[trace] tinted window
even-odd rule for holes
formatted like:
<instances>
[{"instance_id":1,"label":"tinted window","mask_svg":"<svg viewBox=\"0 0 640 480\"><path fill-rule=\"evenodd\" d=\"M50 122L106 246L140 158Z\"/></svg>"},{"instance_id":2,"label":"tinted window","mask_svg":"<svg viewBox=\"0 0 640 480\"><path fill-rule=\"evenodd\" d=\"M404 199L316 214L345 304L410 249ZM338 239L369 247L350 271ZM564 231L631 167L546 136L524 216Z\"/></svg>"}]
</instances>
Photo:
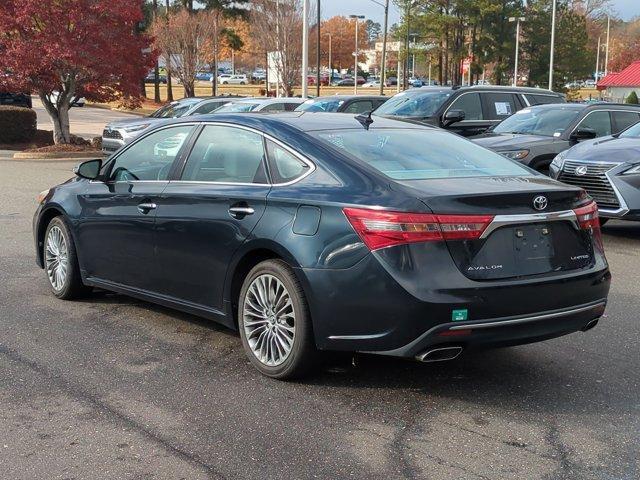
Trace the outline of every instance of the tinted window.
<instances>
[{"instance_id":1,"label":"tinted window","mask_svg":"<svg viewBox=\"0 0 640 480\"><path fill-rule=\"evenodd\" d=\"M262 110L262 111L267 112L281 112L285 110L285 104L283 103L276 103L265 106Z\"/></svg>"},{"instance_id":2,"label":"tinted window","mask_svg":"<svg viewBox=\"0 0 640 480\"><path fill-rule=\"evenodd\" d=\"M163 129L147 136L132 145L115 159L110 171L109 179L115 181L156 180L167 180L173 163L193 126L180 126Z\"/></svg>"},{"instance_id":3,"label":"tinted window","mask_svg":"<svg viewBox=\"0 0 640 480\"><path fill-rule=\"evenodd\" d=\"M530 175L529 171L515 162L451 133L439 130L395 129L378 129L360 130L325 131L315 132L315 136L374 168L393 179L408 180L465 177L508 176L523 176Z\"/></svg>"},{"instance_id":4,"label":"tinted window","mask_svg":"<svg viewBox=\"0 0 640 480\"><path fill-rule=\"evenodd\" d=\"M479 93L468 93L460 96L452 102L452 104L449 109L463 110L465 113L465 120L483 120L483 115Z\"/></svg>"},{"instance_id":5,"label":"tinted window","mask_svg":"<svg viewBox=\"0 0 640 480\"><path fill-rule=\"evenodd\" d=\"M486 113L486 118L493 120L503 120L516 112L516 109L513 95L509 93L494 93L484 92L481 94L484 99L487 108Z\"/></svg>"},{"instance_id":6,"label":"tinted window","mask_svg":"<svg viewBox=\"0 0 640 480\"><path fill-rule=\"evenodd\" d=\"M296 108L295 111L323 112L337 112L340 107L344 102L344 100L338 99L318 99L314 100L308 100L303 103Z\"/></svg>"},{"instance_id":7,"label":"tinted window","mask_svg":"<svg viewBox=\"0 0 640 480\"><path fill-rule=\"evenodd\" d=\"M293 180L303 175L308 171L310 167L291 153L275 143L271 141L267 141L267 146L269 155L271 170L271 175L274 183L285 183Z\"/></svg>"},{"instance_id":8,"label":"tinted window","mask_svg":"<svg viewBox=\"0 0 640 480\"><path fill-rule=\"evenodd\" d=\"M372 101L368 100L364 100L360 101L355 101L350 103L344 110L345 113L360 113L372 111L374 109Z\"/></svg>"},{"instance_id":9,"label":"tinted window","mask_svg":"<svg viewBox=\"0 0 640 480\"><path fill-rule=\"evenodd\" d=\"M640 120L640 116L638 113L621 111L613 111L611 113L615 122L616 126L615 132L619 132L636 123Z\"/></svg>"},{"instance_id":10,"label":"tinted window","mask_svg":"<svg viewBox=\"0 0 640 480\"><path fill-rule=\"evenodd\" d=\"M526 108L517 112L497 125L493 130L495 133L506 133L527 134L547 136L560 136L578 116L581 110L573 108L568 108L560 106L556 108Z\"/></svg>"},{"instance_id":11,"label":"tinted window","mask_svg":"<svg viewBox=\"0 0 640 480\"><path fill-rule=\"evenodd\" d=\"M150 115L150 117L157 118L176 118L181 116L185 114L191 107L193 103L186 102L182 103L178 102L173 102L159 109Z\"/></svg>"},{"instance_id":12,"label":"tinted window","mask_svg":"<svg viewBox=\"0 0 640 480\"><path fill-rule=\"evenodd\" d=\"M382 105L376 110L376 114L381 115L415 116L428 117L435 115L436 112L451 95L451 91L429 91L425 89L425 91L412 92L410 91L400 93L391 98Z\"/></svg>"},{"instance_id":13,"label":"tinted window","mask_svg":"<svg viewBox=\"0 0 640 480\"><path fill-rule=\"evenodd\" d=\"M205 103L197 108L191 113L193 114L205 114L210 113L219 108L227 102L223 101L219 101L217 102L209 102Z\"/></svg>"},{"instance_id":14,"label":"tinted window","mask_svg":"<svg viewBox=\"0 0 640 480\"><path fill-rule=\"evenodd\" d=\"M288 112L293 111L300 105L296 103L286 103L285 105L284 103L285 111L287 111Z\"/></svg>"},{"instance_id":15,"label":"tinted window","mask_svg":"<svg viewBox=\"0 0 640 480\"><path fill-rule=\"evenodd\" d=\"M266 175L264 167L264 150L262 136L256 133L234 127L206 125L197 140L189 157L182 176L182 180L195 181L204 181L228 183L266 183Z\"/></svg>"},{"instance_id":16,"label":"tinted window","mask_svg":"<svg viewBox=\"0 0 640 480\"><path fill-rule=\"evenodd\" d=\"M531 105L553 104L562 102L561 98L555 96L547 95L529 94L525 95Z\"/></svg>"},{"instance_id":17,"label":"tinted window","mask_svg":"<svg viewBox=\"0 0 640 480\"><path fill-rule=\"evenodd\" d=\"M605 111L596 111L588 114L579 124L577 128L589 128L595 130L598 137L603 136L611 135L612 132L611 123L609 112Z\"/></svg>"},{"instance_id":18,"label":"tinted window","mask_svg":"<svg viewBox=\"0 0 640 480\"><path fill-rule=\"evenodd\" d=\"M231 112L248 112L253 110L259 105L258 103L242 102L238 102L234 103L228 103L217 110L216 113Z\"/></svg>"}]
</instances>

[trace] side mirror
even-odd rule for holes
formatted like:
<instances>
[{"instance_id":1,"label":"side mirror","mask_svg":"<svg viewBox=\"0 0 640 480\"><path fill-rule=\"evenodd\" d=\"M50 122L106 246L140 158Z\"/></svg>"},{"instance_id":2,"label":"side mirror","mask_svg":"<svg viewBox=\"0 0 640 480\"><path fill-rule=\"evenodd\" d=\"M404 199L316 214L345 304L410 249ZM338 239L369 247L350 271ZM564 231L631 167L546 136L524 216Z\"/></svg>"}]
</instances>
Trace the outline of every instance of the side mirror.
<instances>
[{"instance_id":1,"label":"side mirror","mask_svg":"<svg viewBox=\"0 0 640 480\"><path fill-rule=\"evenodd\" d=\"M460 110L452 109L447 112L444 116L442 122L444 127L447 127L453 124L464 120L466 115L464 111Z\"/></svg>"},{"instance_id":2,"label":"side mirror","mask_svg":"<svg viewBox=\"0 0 640 480\"><path fill-rule=\"evenodd\" d=\"M91 180L95 180L99 176L102 165L102 159L93 159L83 162L74 168L74 173L79 177Z\"/></svg>"},{"instance_id":3,"label":"side mirror","mask_svg":"<svg viewBox=\"0 0 640 480\"><path fill-rule=\"evenodd\" d=\"M582 140L587 140L596 138L597 132L591 128L583 127L575 130L570 136L570 140L578 142Z\"/></svg>"}]
</instances>

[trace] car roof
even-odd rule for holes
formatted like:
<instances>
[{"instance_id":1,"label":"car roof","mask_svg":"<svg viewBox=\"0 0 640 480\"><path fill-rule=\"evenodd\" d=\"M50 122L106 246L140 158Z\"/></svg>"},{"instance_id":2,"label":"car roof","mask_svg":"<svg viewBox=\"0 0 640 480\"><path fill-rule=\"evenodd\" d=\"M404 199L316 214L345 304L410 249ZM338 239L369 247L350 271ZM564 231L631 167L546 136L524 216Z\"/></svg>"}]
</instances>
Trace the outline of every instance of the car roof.
<instances>
[{"instance_id":1,"label":"car roof","mask_svg":"<svg viewBox=\"0 0 640 480\"><path fill-rule=\"evenodd\" d=\"M535 110L557 110L561 109L568 110L581 110L589 107L585 104L571 103L554 103L552 104L543 104L527 107L524 109L530 110L528 109Z\"/></svg>"},{"instance_id":2,"label":"car roof","mask_svg":"<svg viewBox=\"0 0 640 480\"><path fill-rule=\"evenodd\" d=\"M307 99L308 100L318 101L333 100L341 100L362 99L387 99L392 97L377 95L356 95L338 94L335 95L329 95L316 97Z\"/></svg>"}]
</instances>

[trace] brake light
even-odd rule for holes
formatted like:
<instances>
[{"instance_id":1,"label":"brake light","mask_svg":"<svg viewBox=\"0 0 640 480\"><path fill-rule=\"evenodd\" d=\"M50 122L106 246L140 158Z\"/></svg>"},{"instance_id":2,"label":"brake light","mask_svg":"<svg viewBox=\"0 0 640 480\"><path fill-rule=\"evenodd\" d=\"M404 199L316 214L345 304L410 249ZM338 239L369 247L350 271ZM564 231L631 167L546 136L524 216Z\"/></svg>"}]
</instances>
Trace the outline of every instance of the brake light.
<instances>
[{"instance_id":1,"label":"brake light","mask_svg":"<svg viewBox=\"0 0 640 480\"><path fill-rule=\"evenodd\" d=\"M456 240L467 240L479 238L492 220L494 216L484 215L441 215L417 213L394 212L379 210L355 208L343 208L344 213L350 223L371 251L391 246L410 243L433 241Z\"/></svg>"},{"instance_id":2,"label":"brake light","mask_svg":"<svg viewBox=\"0 0 640 480\"><path fill-rule=\"evenodd\" d=\"M599 229L600 226L598 212L598 208L596 203L592 201L592 202L583 207L578 208L574 210L579 224L581 229L587 230L591 228L595 229Z\"/></svg>"}]
</instances>

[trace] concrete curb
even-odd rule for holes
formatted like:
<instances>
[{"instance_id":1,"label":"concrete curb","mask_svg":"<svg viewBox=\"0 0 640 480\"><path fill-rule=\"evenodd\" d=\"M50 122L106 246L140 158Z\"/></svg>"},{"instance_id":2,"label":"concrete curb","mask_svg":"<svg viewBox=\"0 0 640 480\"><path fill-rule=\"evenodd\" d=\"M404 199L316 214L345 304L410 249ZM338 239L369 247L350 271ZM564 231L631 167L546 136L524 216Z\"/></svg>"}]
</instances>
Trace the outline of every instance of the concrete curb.
<instances>
[{"instance_id":1,"label":"concrete curb","mask_svg":"<svg viewBox=\"0 0 640 480\"><path fill-rule=\"evenodd\" d=\"M13 154L13 159L20 160L59 160L63 159L70 160L86 160L105 157L101 151L96 151L95 153L91 152L17 152Z\"/></svg>"}]
</instances>

